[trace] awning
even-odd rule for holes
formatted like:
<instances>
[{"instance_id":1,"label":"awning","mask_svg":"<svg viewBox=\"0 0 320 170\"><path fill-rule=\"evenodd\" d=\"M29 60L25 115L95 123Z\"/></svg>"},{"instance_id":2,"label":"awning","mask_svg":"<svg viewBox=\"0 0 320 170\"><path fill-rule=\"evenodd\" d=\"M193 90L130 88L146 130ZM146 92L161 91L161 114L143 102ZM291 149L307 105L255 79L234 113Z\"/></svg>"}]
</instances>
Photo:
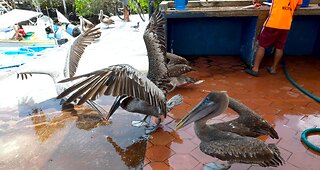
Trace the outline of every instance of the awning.
<instances>
[{"instance_id":1,"label":"awning","mask_svg":"<svg viewBox=\"0 0 320 170\"><path fill-rule=\"evenodd\" d=\"M59 22L63 23L67 23L67 24L71 22L62 14L56 9L57 17Z\"/></svg>"},{"instance_id":2,"label":"awning","mask_svg":"<svg viewBox=\"0 0 320 170\"><path fill-rule=\"evenodd\" d=\"M2 15L0 15L0 29L8 27L20 22L25 21L43 14L40 12L32 11L28 10L14 9Z\"/></svg>"}]
</instances>

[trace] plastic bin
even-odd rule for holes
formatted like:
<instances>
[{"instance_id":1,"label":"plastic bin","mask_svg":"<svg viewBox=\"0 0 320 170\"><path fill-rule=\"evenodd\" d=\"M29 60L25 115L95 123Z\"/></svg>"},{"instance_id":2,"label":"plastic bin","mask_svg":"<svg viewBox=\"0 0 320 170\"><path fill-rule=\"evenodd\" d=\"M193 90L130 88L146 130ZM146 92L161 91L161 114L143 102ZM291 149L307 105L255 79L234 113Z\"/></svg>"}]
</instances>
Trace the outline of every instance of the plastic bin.
<instances>
[{"instance_id":1,"label":"plastic bin","mask_svg":"<svg viewBox=\"0 0 320 170\"><path fill-rule=\"evenodd\" d=\"M25 36L24 37L25 40L30 40L32 36L34 33L35 32L27 32Z\"/></svg>"},{"instance_id":2,"label":"plastic bin","mask_svg":"<svg viewBox=\"0 0 320 170\"><path fill-rule=\"evenodd\" d=\"M178 10L185 10L188 2L188 0L174 0L175 5L175 9Z\"/></svg>"},{"instance_id":3,"label":"plastic bin","mask_svg":"<svg viewBox=\"0 0 320 170\"><path fill-rule=\"evenodd\" d=\"M308 7L310 2L310 0L303 0L303 4L302 2L301 7Z\"/></svg>"}]
</instances>

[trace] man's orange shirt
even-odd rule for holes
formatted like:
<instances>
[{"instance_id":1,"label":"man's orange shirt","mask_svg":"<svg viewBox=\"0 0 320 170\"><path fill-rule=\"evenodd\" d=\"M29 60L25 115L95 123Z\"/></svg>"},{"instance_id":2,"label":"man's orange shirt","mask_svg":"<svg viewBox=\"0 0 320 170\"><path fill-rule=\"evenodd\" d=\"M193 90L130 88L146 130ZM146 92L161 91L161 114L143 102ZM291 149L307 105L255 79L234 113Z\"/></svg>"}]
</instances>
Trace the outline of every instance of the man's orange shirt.
<instances>
[{"instance_id":1,"label":"man's orange shirt","mask_svg":"<svg viewBox=\"0 0 320 170\"><path fill-rule=\"evenodd\" d=\"M267 19L263 25L267 27L281 29L290 30L291 25L294 11L295 11L297 5L301 5L302 4L302 0L273 0L272 5L270 8L269 15Z\"/></svg>"}]
</instances>

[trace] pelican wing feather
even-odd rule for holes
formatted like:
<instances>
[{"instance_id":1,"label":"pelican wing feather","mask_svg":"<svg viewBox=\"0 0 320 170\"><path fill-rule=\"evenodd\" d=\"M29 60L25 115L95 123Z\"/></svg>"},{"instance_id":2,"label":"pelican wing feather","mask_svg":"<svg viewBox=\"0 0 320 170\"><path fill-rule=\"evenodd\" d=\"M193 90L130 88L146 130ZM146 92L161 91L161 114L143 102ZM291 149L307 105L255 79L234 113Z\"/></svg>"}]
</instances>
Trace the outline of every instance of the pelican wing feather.
<instances>
[{"instance_id":1,"label":"pelican wing feather","mask_svg":"<svg viewBox=\"0 0 320 170\"><path fill-rule=\"evenodd\" d=\"M165 20L160 11L158 10L153 13L153 14L145 30L143 37L146 47L148 55L149 63L149 69L147 77L161 88L158 83L160 81L167 78L168 76L168 72L166 64L166 49L165 32L164 28Z\"/></svg>"},{"instance_id":2,"label":"pelican wing feather","mask_svg":"<svg viewBox=\"0 0 320 170\"><path fill-rule=\"evenodd\" d=\"M239 118L230 121L216 124L212 125L222 130L231 132L244 136L257 137L263 135L268 135L272 138L274 138L278 139L279 137L277 133L271 125L265 120L257 114L251 109L239 101L233 98L229 97L229 102L228 106L239 114Z\"/></svg>"},{"instance_id":3,"label":"pelican wing feather","mask_svg":"<svg viewBox=\"0 0 320 170\"><path fill-rule=\"evenodd\" d=\"M168 53L167 51L166 56L169 60L168 65L184 64L189 65L188 59L187 61L185 58L184 58L175 54L171 53Z\"/></svg>"},{"instance_id":4,"label":"pelican wing feather","mask_svg":"<svg viewBox=\"0 0 320 170\"><path fill-rule=\"evenodd\" d=\"M81 98L79 102L77 103L78 105L82 104L88 100L94 100L98 97L102 95L121 96L123 95L130 96L143 100L154 106L159 108L161 112L165 114L167 109L165 102L165 96L161 89L160 89L143 74L131 66L124 64L114 65L104 69L96 71L83 75L77 76L63 80L62 82L66 82L86 77L85 79L81 80L70 87L60 94L57 98L62 98L72 93L72 94L67 100L67 102L71 102L78 98Z\"/></svg>"},{"instance_id":5,"label":"pelican wing feather","mask_svg":"<svg viewBox=\"0 0 320 170\"><path fill-rule=\"evenodd\" d=\"M71 48L69 52L68 62L69 71L68 75L65 76L67 77L72 77L74 76L76 71L81 57L84 52L86 47L96 40L101 36L100 28L96 28L92 27L93 28L90 28L82 34L78 36L71 46Z\"/></svg>"},{"instance_id":6,"label":"pelican wing feather","mask_svg":"<svg viewBox=\"0 0 320 170\"><path fill-rule=\"evenodd\" d=\"M168 65L168 76L171 77L177 77L181 76L181 75L189 72L195 70L192 67L185 64L176 64L174 65Z\"/></svg>"},{"instance_id":7,"label":"pelican wing feather","mask_svg":"<svg viewBox=\"0 0 320 170\"><path fill-rule=\"evenodd\" d=\"M216 157L224 161L243 163L252 164L257 164L264 167L271 166L275 167L283 165L284 161L280 154L279 150L277 148L274 144L267 144L255 138L247 137L243 137L239 135L227 133L219 133L218 131L219 135L219 139L213 140L206 142L202 141L200 144L200 150L208 155Z\"/></svg>"}]
</instances>

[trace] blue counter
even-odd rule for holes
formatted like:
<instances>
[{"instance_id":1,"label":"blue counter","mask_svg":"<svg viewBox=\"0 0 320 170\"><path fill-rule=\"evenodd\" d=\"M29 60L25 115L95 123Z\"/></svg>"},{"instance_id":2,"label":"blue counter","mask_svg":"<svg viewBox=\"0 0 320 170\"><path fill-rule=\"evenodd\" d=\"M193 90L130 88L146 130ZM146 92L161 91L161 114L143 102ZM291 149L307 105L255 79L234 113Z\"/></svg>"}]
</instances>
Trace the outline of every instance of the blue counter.
<instances>
[{"instance_id":1,"label":"blue counter","mask_svg":"<svg viewBox=\"0 0 320 170\"><path fill-rule=\"evenodd\" d=\"M261 29L264 22L268 14L269 7L265 6L258 10L254 9L244 9L240 7L220 7L217 5L214 7L202 9L196 6L200 2L188 3L188 10L175 10L170 7L170 2L165 2L161 4L163 13L167 20L167 50L183 56L196 56L233 55L240 56L246 64L250 65L253 63L255 51L257 47L256 38ZM285 55L291 55L308 56L306 55L320 56L320 7L316 6L312 6L296 11L285 49L284 51ZM241 5L246 5L244 0ZM249 6L251 1L247 1Z\"/></svg>"}]
</instances>

